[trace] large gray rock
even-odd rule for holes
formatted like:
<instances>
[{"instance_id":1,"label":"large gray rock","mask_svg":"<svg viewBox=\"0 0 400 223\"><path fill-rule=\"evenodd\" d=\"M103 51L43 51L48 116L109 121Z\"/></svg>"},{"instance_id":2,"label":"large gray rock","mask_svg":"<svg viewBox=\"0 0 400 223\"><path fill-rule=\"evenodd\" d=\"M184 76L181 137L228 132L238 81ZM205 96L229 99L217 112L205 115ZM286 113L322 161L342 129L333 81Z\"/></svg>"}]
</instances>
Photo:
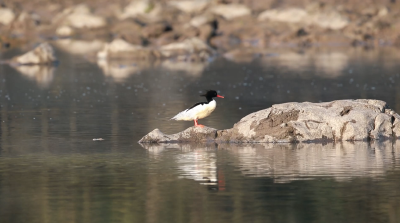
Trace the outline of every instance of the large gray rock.
<instances>
[{"instance_id":1,"label":"large gray rock","mask_svg":"<svg viewBox=\"0 0 400 223\"><path fill-rule=\"evenodd\" d=\"M396 113L387 107L386 102L378 100L358 99L360 100L342 100L320 103L312 103L308 102L298 103L294 102L274 105L270 108L250 114L243 118L230 129L218 131L213 140L220 142L236 142L253 143L276 142L300 142L323 141L348 141L375 140L400 137L400 116ZM170 142L169 138L176 140L177 135L185 134L185 141L198 141L199 136L196 131L202 131L201 128L197 128L191 127L183 132L173 135L166 135L159 133L158 128L144 137L145 142ZM211 140L212 134L210 134L207 140ZM189 130L192 134L186 134ZM159 140L161 134L163 140Z\"/></svg>"},{"instance_id":2,"label":"large gray rock","mask_svg":"<svg viewBox=\"0 0 400 223\"><path fill-rule=\"evenodd\" d=\"M340 100L331 102L319 103L312 103L308 102L300 103L289 103L274 105L270 108L250 114L242 119L231 129L223 131L219 134L218 140L225 141L256 142L274 142L319 141L354 141L372 139L388 138L394 136L400 136L398 124L400 116L389 109L384 101L361 99L359 100Z\"/></svg>"}]
</instances>

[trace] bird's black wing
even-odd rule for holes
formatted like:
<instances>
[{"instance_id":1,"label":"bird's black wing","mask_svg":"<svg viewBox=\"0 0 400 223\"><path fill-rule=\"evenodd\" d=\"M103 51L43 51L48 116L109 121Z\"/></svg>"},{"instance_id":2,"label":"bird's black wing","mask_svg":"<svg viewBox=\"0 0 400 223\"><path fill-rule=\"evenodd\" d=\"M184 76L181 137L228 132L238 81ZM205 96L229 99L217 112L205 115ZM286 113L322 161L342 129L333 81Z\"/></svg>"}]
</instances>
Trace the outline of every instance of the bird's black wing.
<instances>
[{"instance_id":1,"label":"bird's black wing","mask_svg":"<svg viewBox=\"0 0 400 223\"><path fill-rule=\"evenodd\" d=\"M198 105L208 104L208 102L200 102L198 103L197 103L192 106L185 111L188 111Z\"/></svg>"}]
</instances>

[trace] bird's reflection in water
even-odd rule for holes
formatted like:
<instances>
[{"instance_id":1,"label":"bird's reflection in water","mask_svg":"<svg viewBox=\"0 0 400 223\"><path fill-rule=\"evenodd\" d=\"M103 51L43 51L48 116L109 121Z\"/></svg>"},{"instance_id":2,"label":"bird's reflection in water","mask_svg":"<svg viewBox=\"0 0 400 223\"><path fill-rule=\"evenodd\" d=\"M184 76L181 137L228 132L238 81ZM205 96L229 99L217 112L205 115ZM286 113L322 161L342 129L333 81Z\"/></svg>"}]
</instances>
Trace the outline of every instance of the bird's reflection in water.
<instances>
[{"instance_id":1,"label":"bird's reflection in water","mask_svg":"<svg viewBox=\"0 0 400 223\"><path fill-rule=\"evenodd\" d=\"M177 166L176 167L180 178L191 179L199 182L204 185L215 186L218 184L217 173L217 158L216 149L215 145L203 145L181 144L143 144L141 145L147 149L153 158L158 158L162 157L162 153L168 150L179 150L174 156L174 162Z\"/></svg>"}]
</instances>

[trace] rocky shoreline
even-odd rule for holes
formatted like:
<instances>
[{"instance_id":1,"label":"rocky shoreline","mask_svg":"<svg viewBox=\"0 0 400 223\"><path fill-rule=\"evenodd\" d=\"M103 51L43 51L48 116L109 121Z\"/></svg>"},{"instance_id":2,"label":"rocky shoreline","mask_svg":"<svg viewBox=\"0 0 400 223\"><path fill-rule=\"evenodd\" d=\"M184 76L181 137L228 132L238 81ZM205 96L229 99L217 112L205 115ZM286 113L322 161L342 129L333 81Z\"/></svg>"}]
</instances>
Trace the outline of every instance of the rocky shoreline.
<instances>
[{"instance_id":1,"label":"rocky shoreline","mask_svg":"<svg viewBox=\"0 0 400 223\"><path fill-rule=\"evenodd\" d=\"M255 1L247 0L237 1L215 0L173 1L166 0L108 1L88 1L78 4L68 1L54 1L36 0L28 2L18 0L1 6L0 11L0 40L3 51L13 47L32 42L39 43L52 40L81 40L93 45L91 52L100 58L171 59L182 61L204 61L216 55L223 55L227 57L236 57L243 53L256 54L264 49L274 47L352 46L372 47L377 46L398 45L400 37L400 3L393 1L380 2L355 0L347 1L327 1L323 2L290 0L279 3L272 1Z\"/></svg>"},{"instance_id":2,"label":"rocky shoreline","mask_svg":"<svg viewBox=\"0 0 400 223\"><path fill-rule=\"evenodd\" d=\"M317 103L312 103L308 102L298 103L294 102L274 105L270 108L266 109L250 114L243 118L230 129L222 130L218 130L207 127L202 128L196 127L191 127L179 133L168 135L164 134L157 128L142 138L138 143L165 143L188 142L222 142L245 143L282 143L305 142L351 141L358 141L392 139L400 137L400 115L391 110L384 101L367 99L358 99L356 100L341 100L329 102Z\"/></svg>"}]
</instances>

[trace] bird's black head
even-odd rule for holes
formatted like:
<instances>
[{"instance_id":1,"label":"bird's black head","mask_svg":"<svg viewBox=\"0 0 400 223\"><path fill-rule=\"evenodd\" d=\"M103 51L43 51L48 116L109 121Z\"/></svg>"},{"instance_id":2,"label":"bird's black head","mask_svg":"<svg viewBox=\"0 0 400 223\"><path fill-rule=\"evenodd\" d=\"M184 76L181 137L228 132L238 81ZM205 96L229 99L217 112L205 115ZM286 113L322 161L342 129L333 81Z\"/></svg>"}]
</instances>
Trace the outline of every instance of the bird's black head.
<instances>
[{"instance_id":1,"label":"bird's black head","mask_svg":"<svg viewBox=\"0 0 400 223\"><path fill-rule=\"evenodd\" d=\"M225 98L222 96L218 95L216 91L214 90L209 90L204 94L200 96L205 96L209 102L210 101L211 101L213 97Z\"/></svg>"}]
</instances>

